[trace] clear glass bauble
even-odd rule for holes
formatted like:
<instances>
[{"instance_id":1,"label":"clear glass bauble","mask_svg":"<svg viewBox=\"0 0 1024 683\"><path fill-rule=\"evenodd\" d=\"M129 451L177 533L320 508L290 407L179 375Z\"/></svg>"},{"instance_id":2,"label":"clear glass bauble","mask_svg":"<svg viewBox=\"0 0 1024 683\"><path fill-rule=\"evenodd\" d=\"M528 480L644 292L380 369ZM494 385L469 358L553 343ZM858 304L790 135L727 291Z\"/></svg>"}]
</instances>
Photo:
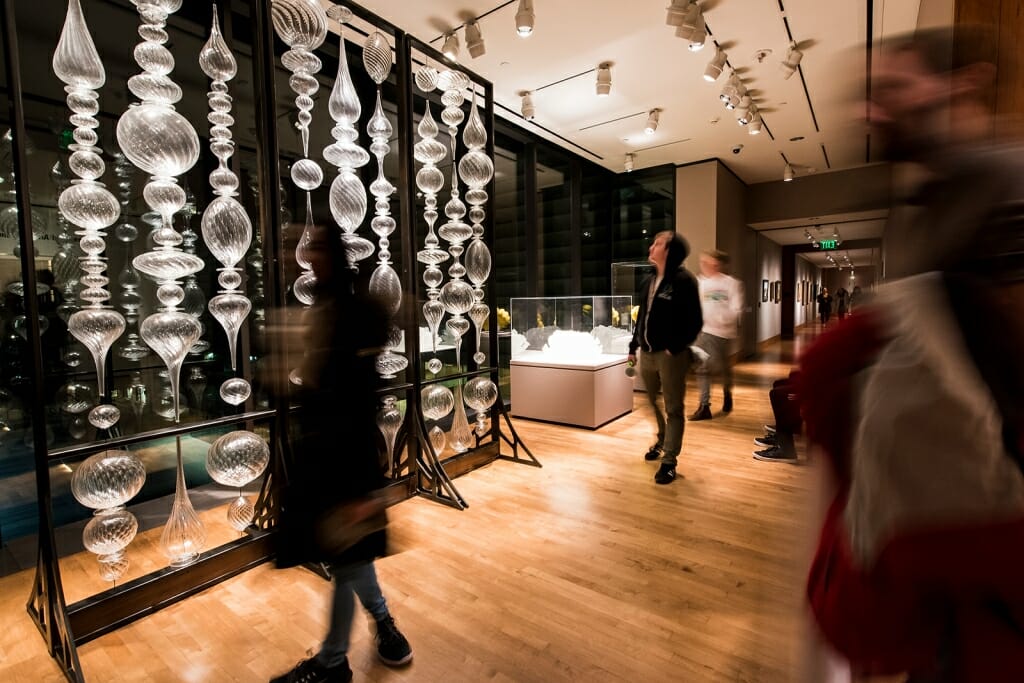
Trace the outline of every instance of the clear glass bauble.
<instances>
[{"instance_id":1,"label":"clear glass bauble","mask_svg":"<svg viewBox=\"0 0 1024 683\"><path fill-rule=\"evenodd\" d=\"M120 205L115 196L99 183L91 182L74 181L71 187L61 193L58 199L58 207L64 217L73 224L87 230L102 230L114 224L120 216Z\"/></svg>"},{"instance_id":2,"label":"clear glass bauble","mask_svg":"<svg viewBox=\"0 0 1024 683\"><path fill-rule=\"evenodd\" d=\"M470 78L461 72L447 69L439 73L437 88L443 91L457 90L462 91L467 89L470 85Z\"/></svg>"},{"instance_id":3,"label":"clear glass bauble","mask_svg":"<svg viewBox=\"0 0 1024 683\"><path fill-rule=\"evenodd\" d=\"M482 366L486 360L486 355L482 352L478 350L473 355L473 360L478 366Z\"/></svg>"},{"instance_id":4,"label":"clear glass bauble","mask_svg":"<svg viewBox=\"0 0 1024 683\"><path fill-rule=\"evenodd\" d=\"M436 340L438 329L445 313L445 307L440 301L432 299L424 303L422 308L425 321L427 322L428 328L431 332L432 338Z\"/></svg>"},{"instance_id":5,"label":"clear glass bauble","mask_svg":"<svg viewBox=\"0 0 1024 683\"><path fill-rule=\"evenodd\" d=\"M244 531L253 521L255 514L254 506L249 501L246 497L240 495L238 498L234 499L228 507L226 515L229 525L234 529L240 532Z\"/></svg>"},{"instance_id":6,"label":"clear glass bauble","mask_svg":"<svg viewBox=\"0 0 1024 683\"><path fill-rule=\"evenodd\" d=\"M198 135L190 122L171 107L145 103L132 106L119 118L116 131L118 145L127 158L136 166L152 176L171 178L182 174L193 167L198 159L200 151Z\"/></svg>"},{"instance_id":7,"label":"clear glass bauble","mask_svg":"<svg viewBox=\"0 0 1024 683\"><path fill-rule=\"evenodd\" d=\"M126 574L129 567L130 563L126 556L125 557L124 552L101 556L97 558L100 577L106 581L113 582L118 580Z\"/></svg>"},{"instance_id":8,"label":"clear glass bauble","mask_svg":"<svg viewBox=\"0 0 1024 683\"><path fill-rule=\"evenodd\" d=\"M446 322L446 328L454 337L459 338L463 337L470 328L470 321L462 317L454 317L448 319Z\"/></svg>"},{"instance_id":9,"label":"clear glass bauble","mask_svg":"<svg viewBox=\"0 0 1024 683\"><path fill-rule=\"evenodd\" d=\"M367 205L366 190L359 178L352 172L341 172L333 181L330 190L329 206L333 217L344 233L353 233L360 226L366 215Z\"/></svg>"},{"instance_id":10,"label":"clear glass bauble","mask_svg":"<svg viewBox=\"0 0 1024 683\"><path fill-rule=\"evenodd\" d=\"M97 382L100 395L105 395L105 364L107 353L114 342L125 330L126 322L122 314L111 309L91 308L75 312L68 320L68 331L89 350L93 357L97 373Z\"/></svg>"},{"instance_id":11,"label":"clear glass bauble","mask_svg":"<svg viewBox=\"0 0 1024 683\"><path fill-rule=\"evenodd\" d=\"M461 244L472 237L472 227L463 221L455 219L445 223L437 230L440 237L453 244Z\"/></svg>"},{"instance_id":12,"label":"clear glass bauble","mask_svg":"<svg viewBox=\"0 0 1024 683\"><path fill-rule=\"evenodd\" d=\"M368 287L370 294L376 298L384 305L389 317L393 317L400 309L402 297L402 291L401 282L395 270L389 264L381 264L376 267L371 276Z\"/></svg>"},{"instance_id":13,"label":"clear glass bauble","mask_svg":"<svg viewBox=\"0 0 1024 683\"><path fill-rule=\"evenodd\" d=\"M454 415L449 436L449 442L453 449L458 452L464 452L475 446L474 441L473 432L469 424L464 404L461 384L457 385L454 394L455 398Z\"/></svg>"},{"instance_id":14,"label":"clear glass bauble","mask_svg":"<svg viewBox=\"0 0 1024 683\"><path fill-rule=\"evenodd\" d=\"M87 507L95 509L102 509L123 506L141 490L146 478L146 470L139 458L129 451L107 450L89 457L74 470L71 480L72 494L78 502Z\"/></svg>"},{"instance_id":15,"label":"clear glass bauble","mask_svg":"<svg viewBox=\"0 0 1024 683\"><path fill-rule=\"evenodd\" d=\"M462 280L450 280L442 287L440 297L440 302L446 311L454 315L459 315L467 313L473 305L474 301L473 290L471 286Z\"/></svg>"},{"instance_id":16,"label":"clear glass bauble","mask_svg":"<svg viewBox=\"0 0 1024 683\"><path fill-rule=\"evenodd\" d=\"M427 369L431 374L435 375L439 373L443 368L443 362L435 357L428 360L426 364Z\"/></svg>"},{"instance_id":17,"label":"clear glass bauble","mask_svg":"<svg viewBox=\"0 0 1024 683\"><path fill-rule=\"evenodd\" d=\"M396 397L392 395L385 395L382 400L382 404L376 415L376 423L385 440L385 460L389 463L394 454L394 448L397 435L404 421L404 416Z\"/></svg>"},{"instance_id":18,"label":"clear glass bauble","mask_svg":"<svg viewBox=\"0 0 1024 683\"><path fill-rule=\"evenodd\" d=\"M450 414L455 404L455 399L450 389L442 384L432 384L425 387L421 390L421 406L423 414L426 418L433 420L440 420Z\"/></svg>"},{"instance_id":19,"label":"clear glass bauble","mask_svg":"<svg viewBox=\"0 0 1024 683\"><path fill-rule=\"evenodd\" d=\"M232 53L225 42L221 33L216 9L214 8L210 36L200 53L199 62L202 71L213 81L228 81L234 78L237 72L237 63Z\"/></svg>"},{"instance_id":20,"label":"clear glass bauble","mask_svg":"<svg viewBox=\"0 0 1024 683\"><path fill-rule=\"evenodd\" d=\"M384 379L392 379L396 377L398 373L404 370L408 367L408 361L404 356L394 353L389 349L385 349L385 351L377 355L375 359L375 371Z\"/></svg>"},{"instance_id":21,"label":"clear glass bauble","mask_svg":"<svg viewBox=\"0 0 1024 683\"><path fill-rule=\"evenodd\" d=\"M227 336L232 370L237 370L237 340L240 327L251 310L251 303L247 297L236 293L218 294L209 301L209 311L221 325Z\"/></svg>"},{"instance_id":22,"label":"clear glass bauble","mask_svg":"<svg viewBox=\"0 0 1024 683\"><path fill-rule=\"evenodd\" d=\"M202 259L192 254L171 250L158 249L136 256L132 262L134 267L157 282L178 280L200 271L205 265Z\"/></svg>"},{"instance_id":23,"label":"clear glass bauble","mask_svg":"<svg viewBox=\"0 0 1024 683\"><path fill-rule=\"evenodd\" d=\"M206 468L212 479L222 485L241 488L261 475L269 462L270 454L269 446L261 437L249 431L240 430L230 432L219 437L211 445L207 455Z\"/></svg>"},{"instance_id":24,"label":"clear glass bauble","mask_svg":"<svg viewBox=\"0 0 1024 683\"><path fill-rule=\"evenodd\" d=\"M367 73L376 84L381 85L387 78L392 68L392 51L385 36L380 31L374 31L364 40L362 56L363 63Z\"/></svg>"},{"instance_id":25,"label":"clear glass bauble","mask_svg":"<svg viewBox=\"0 0 1024 683\"><path fill-rule=\"evenodd\" d=\"M53 71L58 78L67 85L90 90L98 90L105 83L105 73L83 15L79 0L70 0L63 27L52 62Z\"/></svg>"},{"instance_id":26,"label":"clear glass bauble","mask_svg":"<svg viewBox=\"0 0 1024 683\"><path fill-rule=\"evenodd\" d=\"M87 385L77 382L69 382L58 389L54 399L62 412L71 415L78 415L91 409L95 404L95 396L93 390Z\"/></svg>"},{"instance_id":27,"label":"clear glass bauble","mask_svg":"<svg viewBox=\"0 0 1024 683\"><path fill-rule=\"evenodd\" d=\"M442 171L434 166L425 166L418 170L415 178L415 182L419 190L425 194L434 195L438 194L444 187L445 177ZM443 148L443 144L436 141L431 141Z\"/></svg>"},{"instance_id":28,"label":"clear glass bauble","mask_svg":"<svg viewBox=\"0 0 1024 683\"><path fill-rule=\"evenodd\" d=\"M466 250L464 260L467 278L475 285L482 286L488 279L492 265L491 253L486 244L481 239L474 239L469 244Z\"/></svg>"},{"instance_id":29,"label":"clear glass bauble","mask_svg":"<svg viewBox=\"0 0 1024 683\"><path fill-rule=\"evenodd\" d=\"M323 182L323 170L317 162L311 159L306 158L299 160L292 164L290 171L291 179L296 186L305 191L311 191L320 187Z\"/></svg>"},{"instance_id":30,"label":"clear glass bauble","mask_svg":"<svg viewBox=\"0 0 1024 683\"><path fill-rule=\"evenodd\" d=\"M176 486L171 511L160 538L160 550L168 559L172 567L184 566L194 561L203 550L206 540L205 527L195 512L188 495L179 446L176 476Z\"/></svg>"},{"instance_id":31,"label":"clear glass bauble","mask_svg":"<svg viewBox=\"0 0 1024 683\"><path fill-rule=\"evenodd\" d=\"M418 69L415 75L415 81L416 85L422 92L427 93L433 92L437 88L438 80L438 71L433 67L425 65Z\"/></svg>"},{"instance_id":32,"label":"clear glass bauble","mask_svg":"<svg viewBox=\"0 0 1024 683\"><path fill-rule=\"evenodd\" d=\"M298 301L305 305L313 305L315 298L316 279L312 271L304 271L295 281L292 288L293 293Z\"/></svg>"},{"instance_id":33,"label":"clear glass bauble","mask_svg":"<svg viewBox=\"0 0 1024 683\"><path fill-rule=\"evenodd\" d=\"M180 406L178 389L180 368L185 356L199 339L202 333L202 326L196 318L184 312L160 312L149 316L143 321L140 329L143 340L164 361L169 375L171 395L174 405L174 418L176 423L180 415Z\"/></svg>"},{"instance_id":34,"label":"clear glass bauble","mask_svg":"<svg viewBox=\"0 0 1024 683\"><path fill-rule=\"evenodd\" d=\"M222 400L231 405L239 405L245 402L251 396L251 385L247 380L240 378L229 378L222 383L219 390L219 394Z\"/></svg>"},{"instance_id":35,"label":"clear glass bauble","mask_svg":"<svg viewBox=\"0 0 1024 683\"><path fill-rule=\"evenodd\" d=\"M92 409L89 413L88 418L89 423L98 429L109 429L115 425L120 419L120 411L116 406L109 404L100 404Z\"/></svg>"},{"instance_id":36,"label":"clear glass bauble","mask_svg":"<svg viewBox=\"0 0 1024 683\"><path fill-rule=\"evenodd\" d=\"M478 150L485 147L487 140L487 134L477 106L475 91L472 98L472 104L468 121L463 131L463 141L468 150Z\"/></svg>"},{"instance_id":37,"label":"clear glass bauble","mask_svg":"<svg viewBox=\"0 0 1024 683\"><path fill-rule=\"evenodd\" d=\"M492 160L481 150L470 150L460 158L458 165L459 176L466 185L472 188L482 188L493 178L494 168Z\"/></svg>"},{"instance_id":38,"label":"clear glass bauble","mask_svg":"<svg viewBox=\"0 0 1024 683\"><path fill-rule=\"evenodd\" d=\"M345 245L347 254L352 262L358 262L370 257L374 251L374 247L373 243L366 239L357 235L345 233L341 235L341 241Z\"/></svg>"},{"instance_id":39,"label":"clear glass bauble","mask_svg":"<svg viewBox=\"0 0 1024 683\"><path fill-rule=\"evenodd\" d=\"M445 433L439 426L435 425L429 431L428 436L430 443L435 455L439 456L444 452L447 440Z\"/></svg>"},{"instance_id":40,"label":"clear glass bauble","mask_svg":"<svg viewBox=\"0 0 1024 683\"><path fill-rule=\"evenodd\" d=\"M479 412L486 411L497 401L499 394L497 386L489 377L479 376L468 381L465 386L464 391L464 399L466 404L475 411Z\"/></svg>"},{"instance_id":41,"label":"clear glass bauble","mask_svg":"<svg viewBox=\"0 0 1024 683\"><path fill-rule=\"evenodd\" d=\"M361 111L359 99L352 81L347 60L347 53L344 43L344 38L339 34L340 47L338 70L328 103L329 112L332 119L345 127L354 128L358 121Z\"/></svg>"},{"instance_id":42,"label":"clear glass bauble","mask_svg":"<svg viewBox=\"0 0 1024 683\"><path fill-rule=\"evenodd\" d=\"M227 267L235 266L245 255L251 242L252 234L252 225L249 217L240 203L233 197L221 196L213 199L203 213L201 224L203 239L213 256L223 265Z\"/></svg>"},{"instance_id":43,"label":"clear glass bauble","mask_svg":"<svg viewBox=\"0 0 1024 683\"><path fill-rule=\"evenodd\" d=\"M320 46L326 37L327 29L327 16L325 11L317 0L271 0L271 16L275 31L282 41L290 47L312 50Z\"/></svg>"},{"instance_id":44,"label":"clear glass bauble","mask_svg":"<svg viewBox=\"0 0 1024 683\"><path fill-rule=\"evenodd\" d=\"M121 552L127 547L136 536L138 529L138 522L134 515L122 507L96 511L85 527L82 536L83 544L88 551L98 555L109 555Z\"/></svg>"}]
</instances>

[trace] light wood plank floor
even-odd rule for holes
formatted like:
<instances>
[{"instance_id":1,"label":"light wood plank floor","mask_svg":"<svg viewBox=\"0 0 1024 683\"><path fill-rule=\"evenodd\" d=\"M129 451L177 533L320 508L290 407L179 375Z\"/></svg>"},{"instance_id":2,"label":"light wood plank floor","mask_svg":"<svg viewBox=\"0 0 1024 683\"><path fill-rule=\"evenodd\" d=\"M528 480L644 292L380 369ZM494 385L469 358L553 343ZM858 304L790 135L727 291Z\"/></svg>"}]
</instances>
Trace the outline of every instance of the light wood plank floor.
<instances>
[{"instance_id":1,"label":"light wood plank floor","mask_svg":"<svg viewBox=\"0 0 1024 683\"><path fill-rule=\"evenodd\" d=\"M544 465L542 470L499 461L455 482L472 507L461 512L417 498L394 508L393 529L408 542L407 550L379 562L378 571L392 610L414 647L412 667L392 671L376 661L365 617L358 615L350 659L358 681L474 682L479 681L781 681L822 680L805 668L809 637L802 591L817 515L816 469L754 461L752 439L770 417L766 387L788 369L786 354L737 367L736 410L731 416L687 425L679 479L667 487L652 483L657 465L641 458L651 440L650 411L638 393L635 412L594 432L519 420L515 426ZM267 564L79 648L88 681L265 681L316 648L326 628L329 584L303 569L277 570ZM25 572L0 580L0 681L62 681L24 610L32 574ZM694 408L697 393L691 382L686 408Z\"/></svg>"}]
</instances>

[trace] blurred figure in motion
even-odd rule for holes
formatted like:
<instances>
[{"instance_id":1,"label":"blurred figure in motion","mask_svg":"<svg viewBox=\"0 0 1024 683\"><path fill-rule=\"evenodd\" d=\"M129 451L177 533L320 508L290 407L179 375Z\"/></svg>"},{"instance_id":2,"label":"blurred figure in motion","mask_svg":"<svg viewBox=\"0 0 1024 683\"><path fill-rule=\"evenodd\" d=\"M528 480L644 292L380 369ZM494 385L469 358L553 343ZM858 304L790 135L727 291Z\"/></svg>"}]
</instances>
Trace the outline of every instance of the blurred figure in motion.
<instances>
[{"instance_id":1,"label":"blurred figure in motion","mask_svg":"<svg viewBox=\"0 0 1024 683\"><path fill-rule=\"evenodd\" d=\"M797 388L810 441L819 445L831 463L838 490L824 522L808 584L808 596L822 634L859 674L908 674L910 683L1024 681L1024 354L1024 188L1019 149L1001 150L990 144L994 37L980 28L958 27L956 33L938 30L891 42L876 62L872 87L872 121L886 137L886 148L895 160L913 160L926 165L930 176L886 231L886 271L903 277L882 286L845 324L823 336L804 356Z\"/></svg>"},{"instance_id":2,"label":"blurred figure in motion","mask_svg":"<svg viewBox=\"0 0 1024 683\"><path fill-rule=\"evenodd\" d=\"M821 293L818 295L817 300L820 324L824 326L829 322L831 315L833 298L827 288L823 288Z\"/></svg>"},{"instance_id":3,"label":"blurred figure in motion","mask_svg":"<svg viewBox=\"0 0 1024 683\"><path fill-rule=\"evenodd\" d=\"M353 677L347 658L355 594L375 622L378 656L388 665L403 665L412 659L412 650L390 615L376 577L374 559L385 554L387 539L383 501L374 494L383 488L384 478L378 455L375 417L377 377L373 361L386 342L387 312L377 302L353 292L353 273L337 228L316 226L307 250L316 280L316 304L308 310L303 341L304 357L292 381L301 404L292 447L294 457L287 465L287 485L283 488L276 564L282 568L305 563L323 563L335 581L329 629L319 653L271 682L345 682Z\"/></svg>"},{"instance_id":4,"label":"blurred figure in motion","mask_svg":"<svg viewBox=\"0 0 1024 683\"><path fill-rule=\"evenodd\" d=\"M700 389L700 401L697 410L688 418L692 421L712 419L710 406L711 382L711 372L721 372L723 387L723 413L728 414L733 409L732 395L733 381L731 357L733 340L737 337L740 318L743 307L743 287L740 281L723 272L728 263L728 255L718 249L702 252L700 259L701 274L698 278L699 291L703 320L703 327L694 345L706 353L709 358L698 363L696 371Z\"/></svg>"}]
</instances>

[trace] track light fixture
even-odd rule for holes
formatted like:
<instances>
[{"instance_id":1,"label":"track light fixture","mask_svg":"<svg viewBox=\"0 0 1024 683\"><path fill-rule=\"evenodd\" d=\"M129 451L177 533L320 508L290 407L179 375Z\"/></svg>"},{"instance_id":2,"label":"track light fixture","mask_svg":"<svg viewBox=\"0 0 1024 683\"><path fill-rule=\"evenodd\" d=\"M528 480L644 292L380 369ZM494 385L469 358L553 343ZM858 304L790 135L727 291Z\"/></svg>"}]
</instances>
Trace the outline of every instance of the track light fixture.
<instances>
[{"instance_id":1,"label":"track light fixture","mask_svg":"<svg viewBox=\"0 0 1024 683\"><path fill-rule=\"evenodd\" d=\"M611 89L612 79L611 81L610 63L605 62L598 65L596 80L596 94L599 96L605 96L609 95Z\"/></svg>"},{"instance_id":2,"label":"track light fixture","mask_svg":"<svg viewBox=\"0 0 1024 683\"><path fill-rule=\"evenodd\" d=\"M794 170L791 164L786 163L783 176L783 181L788 182L793 181L794 177Z\"/></svg>"},{"instance_id":3,"label":"track light fixture","mask_svg":"<svg viewBox=\"0 0 1024 683\"><path fill-rule=\"evenodd\" d=\"M748 133L751 135L757 135L761 133L763 127L763 123L761 119L760 112L755 113L750 121L748 128Z\"/></svg>"},{"instance_id":4,"label":"track light fixture","mask_svg":"<svg viewBox=\"0 0 1024 683\"><path fill-rule=\"evenodd\" d=\"M632 153L626 153L624 163L624 168L625 172L632 172L634 169L635 155Z\"/></svg>"},{"instance_id":5,"label":"track light fixture","mask_svg":"<svg viewBox=\"0 0 1024 683\"><path fill-rule=\"evenodd\" d=\"M740 126L745 126L751 123L757 114L757 110L756 105L750 104L746 107L742 107L737 108L737 121ZM750 98L744 97L745 100Z\"/></svg>"},{"instance_id":6,"label":"track light fixture","mask_svg":"<svg viewBox=\"0 0 1024 683\"><path fill-rule=\"evenodd\" d=\"M532 0L520 0L515 18L517 32L520 37L528 37L532 34L534 27L535 17Z\"/></svg>"},{"instance_id":7,"label":"track light fixture","mask_svg":"<svg viewBox=\"0 0 1024 683\"><path fill-rule=\"evenodd\" d=\"M736 96L742 84L738 76L734 72L724 86L720 95L720 99L727 105L734 96Z\"/></svg>"},{"instance_id":8,"label":"track light fixture","mask_svg":"<svg viewBox=\"0 0 1024 683\"><path fill-rule=\"evenodd\" d=\"M453 31L445 34L442 52L450 61L458 61L459 52L460 48L459 41L457 34Z\"/></svg>"},{"instance_id":9,"label":"track light fixture","mask_svg":"<svg viewBox=\"0 0 1024 683\"><path fill-rule=\"evenodd\" d=\"M645 128L645 133L649 135L653 135L657 129L659 123L660 113L661 109L654 109L649 112L649 116Z\"/></svg>"},{"instance_id":10,"label":"track light fixture","mask_svg":"<svg viewBox=\"0 0 1024 683\"><path fill-rule=\"evenodd\" d=\"M784 79L790 78L796 71L803 57L803 53L797 48L797 44L794 42L791 44L785 61L780 64L780 69L782 70Z\"/></svg>"},{"instance_id":11,"label":"track light fixture","mask_svg":"<svg viewBox=\"0 0 1024 683\"><path fill-rule=\"evenodd\" d=\"M692 40L697 37L698 31L704 29L704 24L702 12L699 4L692 0L686 7L681 22L677 25L676 36L687 40Z\"/></svg>"},{"instance_id":12,"label":"track light fixture","mask_svg":"<svg viewBox=\"0 0 1024 683\"><path fill-rule=\"evenodd\" d=\"M467 48L471 57L475 59L485 54L486 49L481 30L478 23L474 20L466 24L465 33Z\"/></svg>"},{"instance_id":13,"label":"track light fixture","mask_svg":"<svg viewBox=\"0 0 1024 683\"><path fill-rule=\"evenodd\" d=\"M699 13L698 18L697 25L691 32L689 38L690 42L688 46L689 51L694 52L698 52L704 48L707 37L706 25L703 13Z\"/></svg>"},{"instance_id":14,"label":"track light fixture","mask_svg":"<svg viewBox=\"0 0 1024 683\"><path fill-rule=\"evenodd\" d=\"M705 68L704 75L704 79L709 82L715 82L721 74L728 58L728 54L717 47L715 55Z\"/></svg>"},{"instance_id":15,"label":"track light fixture","mask_svg":"<svg viewBox=\"0 0 1024 683\"><path fill-rule=\"evenodd\" d=\"M669 26L677 27L681 25L690 6L690 0L671 0L671 4L667 7L666 24Z\"/></svg>"},{"instance_id":16,"label":"track light fixture","mask_svg":"<svg viewBox=\"0 0 1024 683\"><path fill-rule=\"evenodd\" d=\"M521 93L522 98L521 105L521 113L525 120L532 121L535 117L535 108L532 100L532 96L531 92L528 91Z\"/></svg>"}]
</instances>

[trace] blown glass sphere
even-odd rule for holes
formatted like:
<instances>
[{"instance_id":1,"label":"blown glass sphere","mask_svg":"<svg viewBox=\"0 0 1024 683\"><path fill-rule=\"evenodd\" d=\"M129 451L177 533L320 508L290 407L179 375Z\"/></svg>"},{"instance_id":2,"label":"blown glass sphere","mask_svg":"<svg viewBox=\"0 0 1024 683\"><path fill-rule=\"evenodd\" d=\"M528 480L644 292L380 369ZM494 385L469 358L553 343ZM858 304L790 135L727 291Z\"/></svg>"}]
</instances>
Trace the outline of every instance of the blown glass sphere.
<instances>
[{"instance_id":1,"label":"blown glass sphere","mask_svg":"<svg viewBox=\"0 0 1024 683\"><path fill-rule=\"evenodd\" d=\"M261 475L269 462L270 454L269 446L262 438L249 431L240 430L224 434L212 443L207 455L206 468L212 479L220 484L233 487L242 487Z\"/></svg>"},{"instance_id":2,"label":"blown glass sphere","mask_svg":"<svg viewBox=\"0 0 1024 683\"><path fill-rule=\"evenodd\" d=\"M436 88L438 84L438 72L434 67L428 66L423 66L415 73L415 81L416 85L422 92L427 93L433 92Z\"/></svg>"},{"instance_id":3,"label":"blown glass sphere","mask_svg":"<svg viewBox=\"0 0 1024 683\"><path fill-rule=\"evenodd\" d=\"M384 305L388 313L389 317L393 317L398 311L401 305L402 295L401 282L395 270L389 264L381 264L376 267L371 276L368 287L370 293Z\"/></svg>"},{"instance_id":4,"label":"blown glass sphere","mask_svg":"<svg viewBox=\"0 0 1024 683\"><path fill-rule=\"evenodd\" d=\"M312 50L318 47L324 42L327 32L327 16L325 11L317 0L271 0L271 15L274 28L279 37L290 47Z\"/></svg>"},{"instance_id":5,"label":"blown glass sphere","mask_svg":"<svg viewBox=\"0 0 1024 683\"><path fill-rule=\"evenodd\" d=\"M431 445L436 455L440 455L444 451L447 441L446 435L440 427L436 425L429 430L428 437Z\"/></svg>"},{"instance_id":6,"label":"blown glass sphere","mask_svg":"<svg viewBox=\"0 0 1024 683\"><path fill-rule=\"evenodd\" d=\"M247 380L240 378L230 378L222 383L219 392L221 398L227 403L234 405L239 405L245 402L251 394L251 385Z\"/></svg>"},{"instance_id":7,"label":"blown glass sphere","mask_svg":"<svg viewBox=\"0 0 1024 683\"><path fill-rule=\"evenodd\" d=\"M146 471L144 466L137 456L127 451L109 450L90 456L75 469L71 481L71 490L76 500L84 506L95 509L111 508L124 505L140 491L145 481Z\"/></svg>"},{"instance_id":8,"label":"blown glass sphere","mask_svg":"<svg viewBox=\"0 0 1024 683\"><path fill-rule=\"evenodd\" d=\"M86 525L82 538L84 547L91 552L100 555L108 555L120 552L135 538L138 530L138 522L134 515L122 507L111 509L98 510Z\"/></svg>"},{"instance_id":9,"label":"blown glass sphere","mask_svg":"<svg viewBox=\"0 0 1024 683\"><path fill-rule=\"evenodd\" d=\"M114 224L120 215L120 206L114 195L101 185L94 182L77 182L61 193L58 199L58 206L61 212L68 221L84 229L91 230L101 230Z\"/></svg>"},{"instance_id":10,"label":"blown glass sphere","mask_svg":"<svg viewBox=\"0 0 1024 683\"><path fill-rule=\"evenodd\" d=\"M125 575L130 564L123 552L110 555L106 555L98 557L99 573L103 580L113 582L121 578Z\"/></svg>"},{"instance_id":11,"label":"blown glass sphere","mask_svg":"<svg viewBox=\"0 0 1024 683\"><path fill-rule=\"evenodd\" d=\"M462 280L449 280L441 290L440 301L446 311L452 314L459 315L467 313L473 305L474 301L473 290L471 286Z\"/></svg>"},{"instance_id":12,"label":"blown glass sphere","mask_svg":"<svg viewBox=\"0 0 1024 683\"><path fill-rule=\"evenodd\" d=\"M120 411L116 406L109 404L102 404L95 407L89 412L88 419L89 423L99 429L109 429L117 423L120 417Z\"/></svg>"},{"instance_id":13,"label":"blown glass sphere","mask_svg":"<svg viewBox=\"0 0 1024 683\"><path fill-rule=\"evenodd\" d=\"M318 163L311 159L305 158L297 161L292 165L290 173L292 181L301 189L305 191L311 191L317 189L323 183L323 172Z\"/></svg>"},{"instance_id":14,"label":"blown glass sphere","mask_svg":"<svg viewBox=\"0 0 1024 683\"><path fill-rule=\"evenodd\" d=\"M183 116L170 107L150 104L131 106L119 119L116 132L118 145L127 158L135 165L151 175L168 178L178 176L194 166L200 154L200 146L198 136L192 124Z\"/></svg>"},{"instance_id":15,"label":"blown glass sphere","mask_svg":"<svg viewBox=\"0 0 1024 683\"><path fill-rule=\"evenodd\" d=\"M254 507L245 496L238 496L229 506L227 512L227 519L230 526L241 533L252 523L255 513Z\"/></svg>"},{"instance_id":16,"label":"blown glass sphere","mask_svg":"<svg viewBox=\"0 0 1024 683\"><path fill-rule=\"evenodd\" d=\"M368 36L363 45L363 63L368 74L375 83L379 85L387 78L391 70L392 62L392 55L391 48L383 34L379 31L375 31Z\"/></svg>"},{"instance_id":17,"label":"blown glass sphere","mask_svg":"<svg viewBox=\"0 0 1024 683\"><path fill-rule=\"evenodd\" d=\"M400 372L404 370L408 367L408 361L403 355L392 353L388 348L382 353L375 358L375 370L383 379L392 379Z\"/></svg>"},{"instance_id":18,"label":"blown glass sphere","mask_svg":"<svg viewBox=\"0 0 1024 683\"><path fill-rule=\"evenodd\" d=\"M421 390L421 402L423 415L429 419L436 420L442 419L452 412L455 404L453 394L449 388L441 384L431 384Z\"/></svg>"},{"instance_id":19,"label":"blown glass sphere","mask_svg":"<svg viewBox=\"0 0 1024 683\"><path fill-rule=\"evenodd\" d=\"M76 382L70 382L60 387L57 392L55 397L55 401L62 411L68 414L77 415L91 409L95 403L95 398L93 390L87 385Z\"/></svg>"},{"instance_id":20,"label":"blown glass sphere","mask_svg":"<svg viewBox=\"0 0 1024 683\"><path fill-rule=\"evenodd\" d=\"M426 367L430 373L435 375L440 372L443 368L443 362L435 357L427 361Z\"/></svg>"},{"instance_id":21,"label":"blown glass sphere","mask_svg":"<svg viewBox=\"0 0 1024 683\"><path fill-rule=\"evenodd\" d=\"M249 217L240 203L232 197L222 196L212 200L202 215L201 228L204 241L216 259L225 266L235 266L245 255L251 242L252 228Z\"/></svg>"},{"instance_id":22,"label":"blown glass sphere","mask_svg":"<svg viewBox=\"0 0 1024 683\"><path fill-rule=\"evenodd\" d=\"M466 405L478 412L488 410L495 403L498 398L498 389L492 380L487 377L481 376L472 379L467 382L464 389L464 398Z\"/></svg>"}]
</instances>

